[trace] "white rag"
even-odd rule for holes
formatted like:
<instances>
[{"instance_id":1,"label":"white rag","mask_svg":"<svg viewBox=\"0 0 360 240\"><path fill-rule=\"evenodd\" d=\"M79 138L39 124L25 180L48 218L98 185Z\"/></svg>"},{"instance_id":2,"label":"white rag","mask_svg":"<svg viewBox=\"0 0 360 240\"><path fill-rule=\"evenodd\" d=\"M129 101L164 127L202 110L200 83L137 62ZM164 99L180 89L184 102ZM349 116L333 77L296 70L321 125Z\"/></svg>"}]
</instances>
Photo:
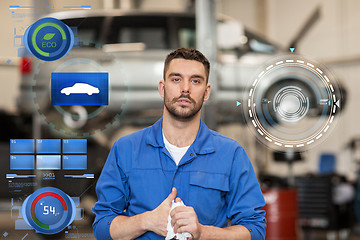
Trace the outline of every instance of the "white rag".
<instances>
[{"instance_id":1,"label":"white rag","mask_svg":"<svg viewBox=\"0 0 360 240\"><path fill-rule=\"evenodd\" d=\"M171 218L170 213L175 207L179 206L183 206L185 204L181 201L182 202L177 202L175 203L173 199L172 204L169 214L168 218L167 231L167 235L165 239L165 240L169 240L174 238L175 237L180 240L186 240L191 237L191 234L187 232L181 233L174 233L174 230L171 224Z\"/></svg>"}]
</instances>

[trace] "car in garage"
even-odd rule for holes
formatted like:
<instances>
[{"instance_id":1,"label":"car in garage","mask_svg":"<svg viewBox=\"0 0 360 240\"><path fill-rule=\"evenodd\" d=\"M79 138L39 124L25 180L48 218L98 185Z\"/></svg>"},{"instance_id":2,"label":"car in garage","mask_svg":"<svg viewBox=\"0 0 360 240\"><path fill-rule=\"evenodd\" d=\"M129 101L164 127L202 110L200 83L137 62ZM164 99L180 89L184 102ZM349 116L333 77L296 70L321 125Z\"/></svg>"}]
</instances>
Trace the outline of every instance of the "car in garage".
<instances>
[{"instance_id":1,"label":"car in garage","mask_svg":"<svg viewBox=\"0 0 360 240\"><path fill-rule=\"evenodd\" d=\"M61 20L73 30L75 37L75 46L64 58L53 62L43 62L34 58L25 58L22 70L22 80L21 93L16 104L21 113L28 114L40 110L41 115L51 115L44 111L51 111L50 98L48 89L51 73L55 71L109 71L110 95L108 110L112 112L120 111L126 108L126 114L137 117L129 118L133 122L140 121L148 123L161 116L162 100L159 96L157 90L158 81L162 78L163 60L171 50L181 47L196 47L196 30L195 17L194 13L172 12L156 12L105 10L75 10L77 11L58 12L47 15ZM243 27L240 23L226 16L219 16L218 21L218 62L211 65L217 66L217 79L218 83L217 100L220 121L234 120L238 121L241 114L236 108L236 101L242 98L247 82L253 75L256 69L267 59L280 52L278 47ZM237 40L235 44L221 43L228 38Z\"/></svg>"}]
</instances>

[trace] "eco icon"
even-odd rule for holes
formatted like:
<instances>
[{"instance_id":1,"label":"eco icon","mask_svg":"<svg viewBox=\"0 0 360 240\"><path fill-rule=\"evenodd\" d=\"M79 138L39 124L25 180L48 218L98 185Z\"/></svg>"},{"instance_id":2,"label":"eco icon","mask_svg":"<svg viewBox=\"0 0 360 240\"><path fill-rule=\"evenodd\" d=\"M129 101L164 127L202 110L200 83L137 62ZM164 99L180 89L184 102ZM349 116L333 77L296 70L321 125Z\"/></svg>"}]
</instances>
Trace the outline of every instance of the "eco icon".
<instances>
[{"instance_id":1,"label":"eco icon","mask_svg":"<svg viewBox=\"0 0 360 240\"><path fill-rule=\"evenodd\" d=\"M57 19L47 17L49 18L43 18L37 21L33 24L28 27L25 33L24 38L24 42L27 49L32 54L39 59L45 61L54 61L59 59L62 57L72 49L74 42L74 35L71 29L65 24L61 21Z\"/></svg>"}]
</instances>

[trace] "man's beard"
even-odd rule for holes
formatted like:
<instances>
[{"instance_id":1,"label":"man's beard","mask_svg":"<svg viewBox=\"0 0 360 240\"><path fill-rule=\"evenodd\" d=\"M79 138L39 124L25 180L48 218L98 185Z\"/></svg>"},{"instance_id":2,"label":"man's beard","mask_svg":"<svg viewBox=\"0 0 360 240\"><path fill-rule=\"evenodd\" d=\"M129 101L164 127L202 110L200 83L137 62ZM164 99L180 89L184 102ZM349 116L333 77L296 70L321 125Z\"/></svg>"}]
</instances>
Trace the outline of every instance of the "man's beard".
<instances>
[{"instance_id":1,"label":"man's beard","mask_svg":"<svg viewBox=\"0 0 360 240\"><path fill-rule=\"evenodd\" d=\"M187 94L183 94L179 97L178 98L174 98L170 101L167 101L166 95L166 91L164 91L164 104L169 113L175 118L179 120L185 121L193 119L196 114L201 110L204 100L205 95L205 91L200 103L196 103L196 101ZM175 105L180 98L185 98L191 101L193 107L189 109L189 106L180 106L177 108L176 105ZM188 110L186 111L181 111L183 110ZM179 110L178 108L182 108Z\"/></svg>"}]
</instances>

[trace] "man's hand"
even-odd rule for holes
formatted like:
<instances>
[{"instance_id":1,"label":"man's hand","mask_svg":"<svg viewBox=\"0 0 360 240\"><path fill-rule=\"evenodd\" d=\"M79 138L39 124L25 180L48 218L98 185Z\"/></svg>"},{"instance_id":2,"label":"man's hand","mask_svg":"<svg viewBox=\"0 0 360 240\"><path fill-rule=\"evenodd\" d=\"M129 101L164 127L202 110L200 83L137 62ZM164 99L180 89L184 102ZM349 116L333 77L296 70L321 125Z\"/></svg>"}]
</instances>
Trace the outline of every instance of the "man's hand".
<instances>
[{"instance_id":1,"label":"man's hand","mask_svg":"<svg viewBox=\"0 0 360 240\"><path fill-rule=\"evenodd\" d=\"M192 236L191 240L192 239L196 240L200 238L202 227L202 226L199 222L196 214L193 208L188 206L178 206L173 209L170 214L171 218L171 223L174 228L174 232L177 233L189 232ZM182 199L178 198L177 197L176 202L180 202L181 200Z\"/></svg>"},{"instance_id":2,"label":"man's hand","mask_svg":"<svg viewBox=\"0 0 360 240\"><path fill-rule=\"evenodd\" d=\"M170 211L172 202L175 198L177 194L177 192L176 188L173 188L171 193L169 195L158 207L151 211L147 214L145 219L144 220L144 224L146 225L146 229L149 231L155 232L157 234L165 237L167 234L167 227L169 211Z\"/></svg>"}]
</instances>

